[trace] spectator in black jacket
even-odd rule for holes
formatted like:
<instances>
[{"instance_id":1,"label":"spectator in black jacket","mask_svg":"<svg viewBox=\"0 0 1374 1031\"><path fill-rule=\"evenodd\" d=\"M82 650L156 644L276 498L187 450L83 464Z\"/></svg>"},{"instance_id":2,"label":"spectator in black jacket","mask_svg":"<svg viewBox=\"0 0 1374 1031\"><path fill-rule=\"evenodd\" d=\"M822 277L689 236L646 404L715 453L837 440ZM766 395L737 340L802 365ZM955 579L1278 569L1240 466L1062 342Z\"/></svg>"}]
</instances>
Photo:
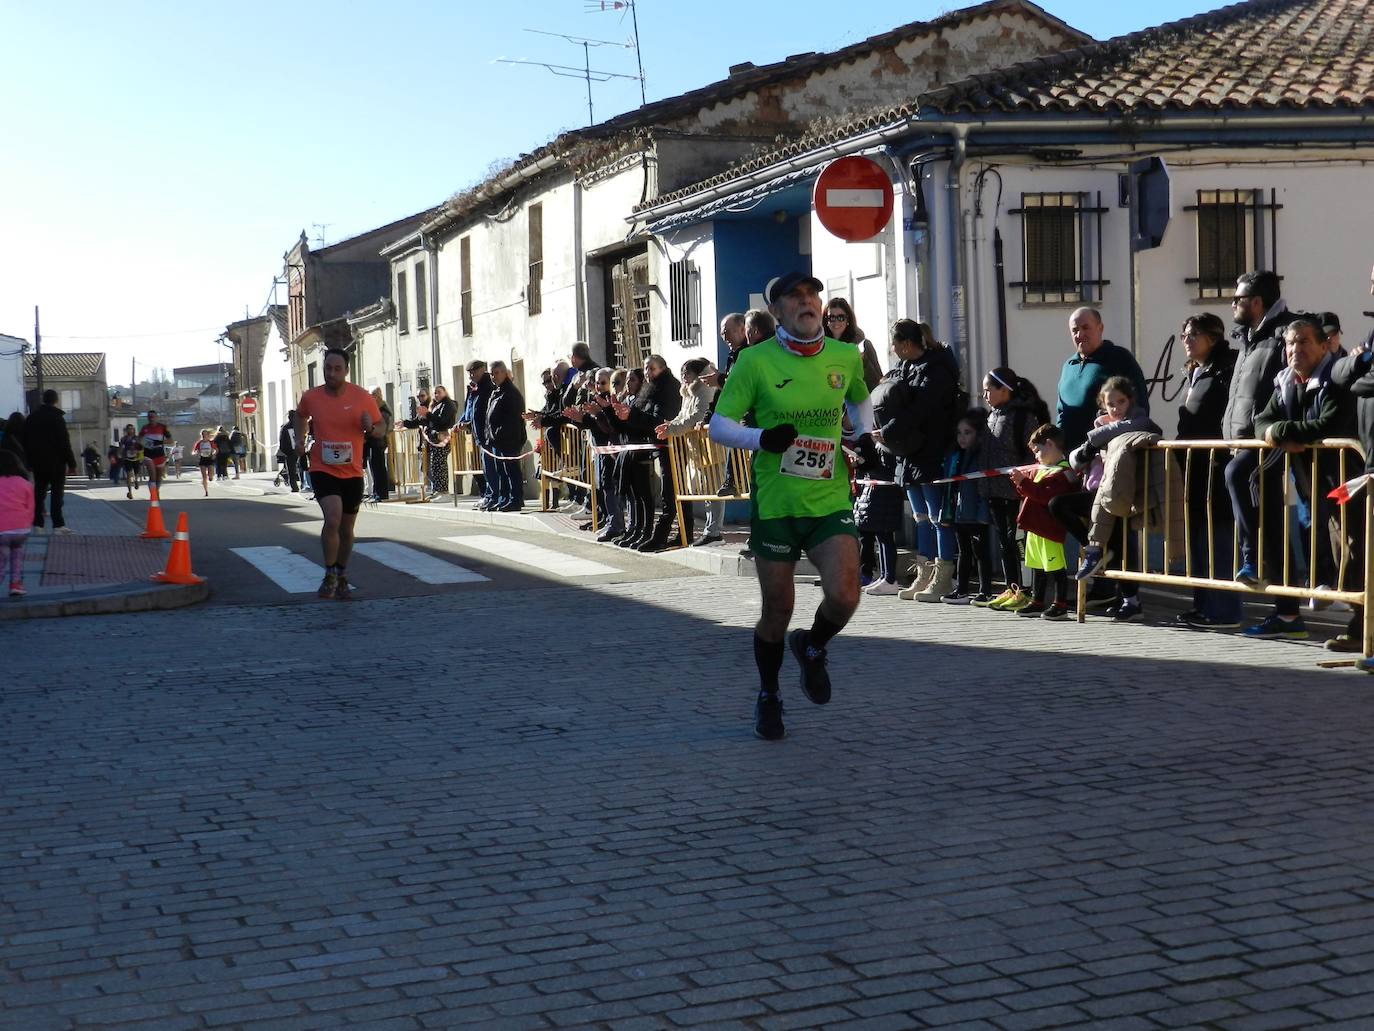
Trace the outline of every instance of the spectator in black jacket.
<instances>
[{"instance_id":1,"label":"spectator in black jacket","mask_svg":"<svg viewBox=\"0 0 1374 1031\"><path fill-rule=\"evenodd\" d=\"M903 318L892 325L890 343L899 364L882 379L903 381L908 402L892 409L875 401L876 440L897 456L896 481L904 486L917 523L917 550L916 579L898 595L904 600L914 600L918 595L929 594L935 602L953 589L956 549L953 527L938 525L946 492L930 482L943 476L943 461L953 440L957 416L957 364L948 348L932 339L920 323Z\"/></svg>"},{"instance_id":2,"label":"spectator in black jacket","mask_svg":"<svg viewBox=\"0 0 1374 1031\"><path fill-rule=\"evenodd\" d=\"M465 366L468 377L467 392L464 408L459 421L468 427L474 441L481 447L486 447L486 425L487 409L494 386L485 361L473 360ZM473 507L478 510L489 510L495 503L495 485L498 478L494 460L484 452L480 452L482 469L481 498ZM551 374L546 371L545 376L551 378Z\"/></svg>"},{"instance_id":3,"label":"spectator in black jacket","mask_svg":"<svg viewBox=\"0 0 1374 1031\"><path fill-rule=\"evenodd\" d=\"M14 411L0 428L0 449L11 450L19 460L22 467L27 470L29 466L28 459L23 443L23 431L26 420L22 412Z\"/></svg>"},{"instance_id":4,"label":"spectator in black jacket","mask_svg":"<svg viewBox=\"0 0 1374 1031\"><path fill-rule=\"evenodd\" d=\"M614 476L617 487L625 502L627 527L625 533L612 540L618 546L635 550L653 537L653 501L652 478L653 452L641 450L619 452L616 456ZM644 405L645 377L639 368L627 371L625 396L604 411L619 444L654 443L655 436L652 430L641 428L646 420L635 419L632 426L631 413Z\"/></svg>"},{"instance_id":5,"label":"spectator in black jacket","mask_svg":"<svg viewBox=\"0 0 1374 1031\"><path fill-rule=\"evenodd\" d=\"M390 478L387 466L387 453L394 424L394 416L381 388L375 386L371 393L381 415L384 429L382 435L378 437L368 435L365 439L365 448L366 462L372 478L373 498L377 501L385 501L389 499L390 489Z\"/></svg>"},{"instance_id":6,"label":"spectator in black jacket","mask_svg":"<svg viewBox=\"0 0 1374 1031\"><path fill-rule=\"evenodd\" d=\"M1332 369L1332 383L1351 394L1356 408L1358 437L1365 454L1365 474L1374 476L1374 329L1362 343L1346 356L1336 360ZM1327 641L1325 647L1332 651L1363 653L1363 608L1355 605L1347 630ZM1349 568L1353 570L1354 585L1362 585L1363 549L1368 543L1364 536L1363 520L1359 515L1362 506L1353 506L1354 518L1346 518L1356 545ZM1374 660L1361 660L1361 668L1374 673ZM1371 277L1371 294L1374 294L1374 273Z\"/></svg>"},{"instance_id":7,"label":"spectator in black jacket","mask_svg":"<svg viewBox=\"0 0 1374 1031\"><path fill-rule=\"evenodd\" d=\"M1311 480L1311 458L1306 445L1330 437L1348 436L1353 427L1354 404L1350 394L1330 382L1334 358L1326 350L1324 334L1316 317L1296 317L1284 329L1288 369L1278 377L1267 406L1255 416L1255 434L1273 448L1262 452L1253 488L1256 508L1264 507L1264 568L1242 549L1242 563L1235 580L1251 586L1263 585L1269 572L1282 569L1283 554L1289 543L1284 539L1286 494L1285 455L1292 455L1291 473L1298 492L1309 505L1339 484L1334 451L1319 459L1317 482ZM1308 636L1295 598L1279 597L1271 616L1244 631L1248 638L1304 639ZM1244 550L1245 539L1254 537L1256 526L1244 524L1240 510L1235 513Z\"/></svg>"},{"instance_id":8,"label":"spectator in black jacket","mask_svg":"<svg viewBox=\"0 0 1374 1031\"><path fill-rule=\"evenodd\" d=\"M611 391L612 369L598 368L591 373L592 386L583 405L565 409L564 414L571 422L580 426L589 432L595 446L609 446L619 443L617 431L611 424L605 412L613 402ZM624 517L625 504L620 495L614 455L597 453L594 464L599 511L604 523L596 539L600 542L612 542L624 536L626 532Z\"/></svg>"},{"instance_id":9,"label":"spectator in black jacket","mask_svg":"<svg viewBox=\"0 0 1374 1031\"><path fill-rule=\"evenodd\" d=\"M456 424L459 412L455 403L443 385L437 385L434 390L426 426L426 437L430 461L429 465L431 481L436 495L448 494L449 489L449 462L451 451L451 431Z\"/></svg>"},{"instance_id":10,"label":"spectator in black jacket","mask_svg":"<svg viewBox=\"0 0 1374 1031\"><path fill-rule=\"evenodd\" d=\"M713 370L703 376L703 382L718 391L723 388L730 370L741 352L753 342L749 339L748 324L749 315L759 316L771 322L773 318L765 312L752 311L748 314L736 312L728 313L720 322L720 336L728 348L723 366L719 371ZM723 498L736 496L738 492L733 476L734 462L730 453L727 449L725 460L725 474L717 495ZM756 318L755 332L761 332L767 325ZM773 329L769 329L761 339L773 335Z\"/></svg>"},{"instance_id":11,"label":"spectator in black jacket","mask_svg":"<svg viewBox=\"0 0 1374 1031\"><path fill-rule=\"evenodd\" d=\"M298 492L300 488L300 479L298 467L298 458L295 448L294 432L295 410L287 412L286 420L279 430L279 452L284 462L287 471L291 492Z\"/></svg>"},{"instance_id":12,"label":"spectator in black jacket","mask_svg":"<svg viewBox=\"0 0 1374 1031\"><path fill-rule=\"evenodd\" d=\"M491 363L490 370L493 386L488 405L486 419L487 448L500 457L497 462L496 502L491 508L495 511L519 511L523 509L524 493L523 471L518 457L526 445L523 397L511 378L506 364L498 360Z\"/></svg>"},{"instance_id":13,"label":"spectator in black jacket","mask_svg":"<svg viewBox=\"0 0 1374 1031\"><path fill-rule=\"evenodd\" d=\"M58 392L50 389L43 392L41 405L30 413L23 426L22 441L34 482L35 513L33 526L36 534L44 532L44 496L51 494L50 509L54 533L71 533L64 522L63 505L66 475L76 473L77 466L63 412L57 405Z\"/></svg>"},{"instance_id":14,"label":"spectator in black jacket","mask_svg":"<svg viewBox=\"0 0 1374 1031\"><path fill-rule=\"evenodd\" d=\"M1255 435L1255 415L1266 406L1274 390L1275 378L1285 366L1284 327L1294 319L1282 297L1278 277L1270 271L1255 271L1239 276L1232 302L1232 316L1242 348L1237 356L1223 419L1223 436L1227 439L1252 439ZM1241 563L1253 563L1256 543L1252 532L1257 523L1257 513L1250 486L1259 460L1259 451L1240 448L1227 466L1224 474L1240 536Z\"/></svg>"},{"instance_id":15,"label":"spectator in black jacket","mask_svg":"<svg viewBox=\"0 0 1374 1031\"><path fill-rule=\"evenodd\" d=\"M1236 357L1226 338L1226 327L1220 318L1207 312L1189 317L1182 325L1180 338L1185 349L1184 394L1178 412L1178 440L1222 439L1224 418ZM1225 450L1196 451L1186 465L1185 493L1188 515L1191 576L1224 580L1232 578L1233 532L1232 512L1223 474L1229 455ZM1229 629L1241 626L1242 595L1237 592L1195 587L1192 608L1177 617L1182 624L1199 629Z\"/></svg>"},{"instance_id":16,"label":"spectator in black jacket","mask_svg":"<svg viewBox=\"0 0 1374 1031\"><path fill-rule=\"evenodd\" d=\"M658 355L649 355L644 362L645 383L640 394L641 405L628 409L628 414L622 417L636 432L647 433L649 441L656 440L655 429L662 423L671 422L678 414L682 406L681 383L671 372L663 358ZM671 474L669 452L666 446L660 446L657 451L660 480L660 512L651 537L636 549L643 552L661 551L669 547L676 518L676 497ZM690 506L684 506L682 531L689 543L693 535L694 523Z\"/></svg>"}]
</instances>

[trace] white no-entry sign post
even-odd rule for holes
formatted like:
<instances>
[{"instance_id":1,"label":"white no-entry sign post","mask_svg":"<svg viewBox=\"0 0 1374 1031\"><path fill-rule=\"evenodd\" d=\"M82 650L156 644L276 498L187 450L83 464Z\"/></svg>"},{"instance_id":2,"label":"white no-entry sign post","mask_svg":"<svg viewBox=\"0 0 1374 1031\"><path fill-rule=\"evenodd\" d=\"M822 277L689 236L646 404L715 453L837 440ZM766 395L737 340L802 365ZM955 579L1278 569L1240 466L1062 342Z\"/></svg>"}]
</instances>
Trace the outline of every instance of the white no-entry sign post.
<instances>
[{"instance_id":1,"label":"white no-entry sign post","mask_svg":"<svg viewBox=\"0 0 1374 1031\"><path fill-rule=\"evenodd\" d=\"M814 186L813 207L822 225L835 236L850 242L857 242L872 239L885 228L891 219L894 207L894 192L889 176L877 162L862 156L846 156L830 163L822 171Z\"/></svg>"}]
</instances>

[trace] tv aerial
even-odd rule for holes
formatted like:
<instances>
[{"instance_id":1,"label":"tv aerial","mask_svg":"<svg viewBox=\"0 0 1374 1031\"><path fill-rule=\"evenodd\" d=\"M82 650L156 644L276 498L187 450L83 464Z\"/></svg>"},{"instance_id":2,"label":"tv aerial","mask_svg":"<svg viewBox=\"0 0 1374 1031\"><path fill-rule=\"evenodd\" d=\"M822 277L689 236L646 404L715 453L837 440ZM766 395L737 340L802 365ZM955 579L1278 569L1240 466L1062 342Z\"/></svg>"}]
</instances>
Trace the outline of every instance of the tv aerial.
<instances>
[{"instance_id":1,"label":"tv aerial","mask_svg":"<svg viewBox=\"0 0 1374 1031\"><path fill-rule=\"evenodd\" d=\"M628 12L632 19L633 35L629 41L615 41L578 36L536 29L525 29L526 32L556 37L583 48L585 61L581 68L547 62L524 59L496 58L497 62L542 67L556 75L583 79L586 83L589 126L595 122L593 102L592 84L618 79L638 80L640 86L641 104L646 103L645 81L639 43L636 14L633 0L586 0L586 11L590 13L611 12ZM590 68L590 48L603 46L635 50L638 74L634 75Z\"/></svg>"}]
</instances>

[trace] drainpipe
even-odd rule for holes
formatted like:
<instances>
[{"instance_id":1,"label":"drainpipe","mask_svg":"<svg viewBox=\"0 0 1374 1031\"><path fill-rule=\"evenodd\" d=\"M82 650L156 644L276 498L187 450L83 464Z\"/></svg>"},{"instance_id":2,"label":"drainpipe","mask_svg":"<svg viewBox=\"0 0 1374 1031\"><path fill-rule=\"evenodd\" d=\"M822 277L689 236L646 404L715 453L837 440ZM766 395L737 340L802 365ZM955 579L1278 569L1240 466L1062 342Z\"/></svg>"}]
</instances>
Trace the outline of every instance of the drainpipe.
<instances>
[{"instance_id":1,"label":"drainpipe","mask_svg":"<svg viewBox=\"0 0 1374 1031\"><path fill-rule=\"evenodd\" d=\"M968 127L957 122L952 128L954 140L946 190L950 206L949 221L955 252L952 267L949 299L953 341L961 367L961 376L967 381L970 362L968 351L968 310L967 297L968 269L968 242L971 235L970 213L963 209L962 173L967 157Z\"/></svg>"},{"instance_id":2,"label":"drainpipe","mask_svg":"<svg viewBox=\"0 0 1374 1031\"><path fill-rule=\"evenodd\" d=\"M890 325L908 308L914 267L906 229L914 214L914 204L910 180L906 166L891 146L885 146L882 153L892 167L894 178L900 187L900 206L896 214L900 221L884 244L886 272L885 278L887 313L886 325ZM899 305L898 277L903 285L903 304Z\"/></svg>"},{"instance_id":3,"label":"drainpipe","mask_svg":"<svg viewBox=\"0 0 1374 1031\"><path fill-rule=\"evenodd\" d=\"M578 178L574 175L572 184L573 192L573 261L574 269L576 340L587 341L586 285L585 280L583 230L583 189Z\"/></svg>"},{"instance_id":4,"label":"drainpipe","mask_svg":"<svg viewBox=\"0 0 1374 1031\"><path fill-rule=\"evenodd\" d=\"M440 363L440 354L437 319L437 290L438 278L437 274L438 248L433 236L422 233L419 241L428 258L426 263L428 320L431 351L432 384L442 383L442 367Z\"/></svg>"}]
</instances>

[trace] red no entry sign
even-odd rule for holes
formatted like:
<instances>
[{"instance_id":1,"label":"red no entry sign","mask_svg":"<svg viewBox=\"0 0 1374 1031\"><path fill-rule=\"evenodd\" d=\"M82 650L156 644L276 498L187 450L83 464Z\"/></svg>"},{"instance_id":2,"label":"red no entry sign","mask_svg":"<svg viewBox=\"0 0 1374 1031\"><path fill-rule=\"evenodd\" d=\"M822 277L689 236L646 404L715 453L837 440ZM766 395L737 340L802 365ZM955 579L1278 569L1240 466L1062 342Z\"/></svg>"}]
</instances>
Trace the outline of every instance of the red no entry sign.
<instances>
[{"instance_id":1,"label":"red no entry sign","mask_svg":"<svg viewBox=\"0 0 1374 1031\"><path fill-rule=\"evenodd\" d=\"M240 410L245 415L251 415L255 413L257 409L257 400L253 397L249 396L241 399L240 404Z\"/></svg>"},{"instance_id":2,"label":"red no entry sign","mask_svg":"<svg viewBox=\"0 0 1374 1031\"><path fill-rule=\"evenodd\" d=\"M883 230L890 221L894 206L893 188L889 176L877 162L862 156L846 156L828 164L815 182L813 206L822 225L834 235L850 242L869 240Z\"/></svg>"}]
</instances>

